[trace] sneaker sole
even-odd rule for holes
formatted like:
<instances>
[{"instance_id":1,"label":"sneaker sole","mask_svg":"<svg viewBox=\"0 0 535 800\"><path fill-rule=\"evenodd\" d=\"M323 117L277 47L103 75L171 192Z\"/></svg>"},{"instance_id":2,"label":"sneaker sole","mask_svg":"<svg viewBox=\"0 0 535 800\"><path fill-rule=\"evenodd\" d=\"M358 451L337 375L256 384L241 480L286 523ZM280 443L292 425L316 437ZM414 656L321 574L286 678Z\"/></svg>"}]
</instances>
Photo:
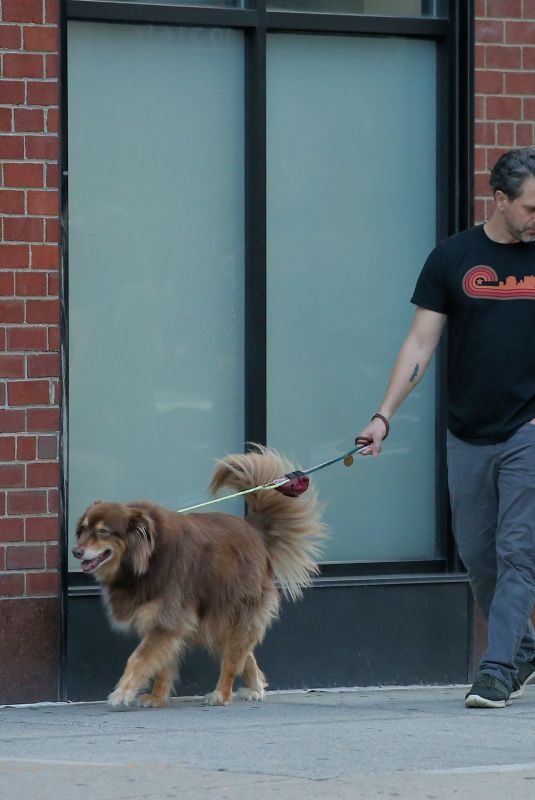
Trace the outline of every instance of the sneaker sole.
<instances>
[{"instance_id":1,"label":"sneaker sole","mask_svg":"<svg viewBox=\"0 0 535 800\"><path fill-rule=\"evenodd\" d=\"M498 700L494 701L476 694L468 695L465 700L465 707L470 708L503 708L511 702L510 698L507 700Z\"/></svg>"},{"instance_id":2,"label":"sneaker sole","mask_svg":"<svg viewBox=\"0 0 535 800\"><path fill-rule=\"evenodd\" d=\"M516 699L522 696L527 685L529 685L535 678L535 670L524 682L520 688L510 693L510 699Z\"/></svg>"}]
</instances>

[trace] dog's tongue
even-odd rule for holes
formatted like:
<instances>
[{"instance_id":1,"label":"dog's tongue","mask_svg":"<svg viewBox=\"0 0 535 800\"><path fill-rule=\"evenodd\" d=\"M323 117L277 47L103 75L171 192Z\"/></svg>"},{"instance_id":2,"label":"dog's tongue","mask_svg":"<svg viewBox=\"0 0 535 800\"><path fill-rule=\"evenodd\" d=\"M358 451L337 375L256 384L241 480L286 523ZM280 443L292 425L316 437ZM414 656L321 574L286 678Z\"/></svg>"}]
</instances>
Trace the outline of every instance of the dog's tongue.
<instances>
[{"instance_id":1,"label":"dog's tongue","mask_svg":"<svg viewBox=\"0 0 535 800\"><path fill-rule=\"evenodd\" d=\"M106 551L95 558L91 560L82 560L81 565L82 571L87 572L91 571L97 567L106 557L108 551Z\"/></svg>"}]
</instances>

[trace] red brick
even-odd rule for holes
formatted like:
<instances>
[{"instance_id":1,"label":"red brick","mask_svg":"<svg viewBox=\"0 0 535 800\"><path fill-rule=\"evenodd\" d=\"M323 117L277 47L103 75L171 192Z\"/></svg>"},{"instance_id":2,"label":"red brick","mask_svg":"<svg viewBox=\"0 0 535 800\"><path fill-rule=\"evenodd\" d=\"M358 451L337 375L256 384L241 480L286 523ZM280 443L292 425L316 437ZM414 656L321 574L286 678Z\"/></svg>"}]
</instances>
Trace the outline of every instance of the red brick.
<instances>
[{"instance_id":1,"label":"red brick","mask_svg":"<svg viewBox=\"0 0 535 800\"><path fill-rule=\"evenodd\" d=\"M42 78L44 75L44 60L42 55L23 53L5 53L3 59L3 75L7 78Z\"/></svg>"},{"instance_id":2,"label":"red brick","mask_svg":"<svg viewBox=\"0 0 535 800\"><path fill-rule=\"evenodd\" d=\"M24 486L24 473L25 471L23 466L15 465L12 466L0 465L0 485L4 488L18 488Z\"/></svg>"},{"instance_id":3,"label":"red brick","mask_svg":"<svg viewBox=\"0 0 535 800\"><path fill-rule=\"evenodd\" d=\"M7 501L7 513L10 515L42 514L47 512L47 495L45 491L31 491L30 490L15 492L8 492Z\"/></svg>"},{"instance_id":4,"label":"red brick","mask_svg":"<svg viewBox=\"0 0 535 800\"><path fill-rule=\"evenodd\" d=\"M6 403L6 381L0 381L0 405L5 407Z\"/></svg>"},{"instance_id":5,"label":"red brick","mask_svg":"<svg viewBox=\"0 0 535 800\"><path fill-rule=\"evenodd\" d=\"M485 48L486 54L486 68L509 69L520 69L522 64L522 47L508 46L487 45Z\"/></svg>"},{"instance_id":6,"label":"red brick","mask_svg":"<svg viewBox=\"0 0 535 800\"><path fill-rule=\"evenodd\" d=\"M45 0L45 23L58 23L58 8L59 4L58 0Z\"/></svg>"},{"instance_id":7,"label":"red brick","mask_svg":"<svg viewBox=\"0 0 535 800\"><path fill-rule=\"evenodd\" d=\"M45 74L46 78L58 78L59 70L59 61L57 55L45 55Z\"/></svg>"},{"instance_id":8,"label":"red brick","mask_svg":"<svg viewBox=\"0 0 535 800\"><path fill-rule=\"evenodd\" d=\"M11 109L7 108L0 108L0 131L4 132L8 132L12 130L12 113ZM3 148L3 142L2 145Z\"/></svg>"},{"instance_id":9,"label":"red brick","mask_svg":"<svg viewBox=\"0 0 535 800\"><path fill-rule=\"evenodd\" d=\"M27 430L30 432L58 432L60 419L59 414L59 408L49 408L47 409L28 409L27 416Z\"/></svg>"},{"instance_id":10,"label":"red brick","mask_svg":"<svg viewBox=\"0 0 535 800\"><path fill-rule=\"evenodd\" d=\"M27 356L28 377L32 378L45 377L59 377L60 363L59 354L55 353L45 353L47 354L29 355Z\"/></svg>"},{"instance_id":11,"label":"red brick","mask_svg":"<svg viewBox=\"0 0 535 800\"><path fill-rule=\"evenodd\" d=\"M533 127L533 123L520 123L515 126L516 139L515 144L521 147L528 146L532 146L535 142Z\"/></svg>"},{"instance_id":12,"label":"red brick","mask_svg":"<svg viewBox=\"0 0 535 800\"><path fill-rule=\"evenodd\" d=\"M3 515L2 516L6 513L5 509L6 503L6 493L4 492L0 492L0 515Z\"/></svg>"},{"instance_id":13,"label":"red brick","mask_svg":"<svg viewBox=\"0 0 535 800\"><path fill-rule=\"evenodd\" d=\"M47 569L54 570L58 570L60 567L60 553L58 545L50 543L45 548L46 561L46 565ZM59 538L59 529L58 534L56 538Z\"/></svg>"},{"instance_id":14,"label":"red brick","mask_svg":"<svg viewBox=\"0 0 535 800\"><path fill-rule=\"evenodd\" d=\"M492 122L479 122L475 124L475 130L474 128L476 146L487 145L494 145L496 141L496 123Z\"/></svg>"},{"instance_id":15,"label":"red brick","mask_svg":"<svg viewBox=\"0 0 535 800\"><path fill-rule=\"evenodd\" d=\"M53 327L48 327L48 347L49 351L59 351L61 342L60 339L60 334L59 326Z\"/></svg>"},{"instance_id":16,"label":"red brick","mask_svg":"<svg viewBox=\"0 0 535 800\"><path fill-rule=\"evenodd\" d=\"M0 436L0 461L11 461L15 460L15 446L16 440L14 436ZM4 513L2 510L0 513Z\"/></svg>"},{"instance_id":17,"label":"red brick","mask_svg":"<svg viewBox=\"0 0 535 800\"><path fill-rule=\"evenodd\" d=\"M14 518L0 518L0 541L5 542L14 542L24 540L24 521L20 518L12 517Z\"/></svg>"},{"instance_id":18,"label":"red brick","mask_svg":"<svg viewBox=\"0 0 535 800\"><path fill-rule=\"evenodd\" d=\"M524 0L524 19L535 19L535 0Z\"/></svg>"},{"instance_id":19,"label":"red brick","mask_svg":"<svg viewBox=\"0 0 535 800\"><path fill-rule=\"evenodd\" d=\"M0 192L0 213L11 214L23 214L25 210L24 197L24 191L8 190L1 189Z\"/></svg>"},{"instance_id":20,"label":"red brick","mask_svg":"<svg viewBox=\"0 0 535 800\"><path fill-rule=\"evenodd\" d=\"M39 188L43 186L43 167L41 164L21 163L4 164L4 185L8 187L25 188Z\"/></svg>"},{"instance_id":21,"label":"red brick","mask_svg":"<svg viewBox=\"0 0 535 800\"><path fill-rule=\"evenodd\" d=\"M27 268L29 265L29 247L26 245L10 245L0 244L0 268Z\"/></svg>"},{"instance_id":22,"label":"red brick","mask_svg":"<svg viewBox=\"0 0 535 800\"><path fill-rule=\"evenodd\" d=\"M21 48L22 40L22 29L20 26L10 25L0 25L0 49L11 50L16 50Z\"/></svg>"},{"instance_id":23,"label":"red brick","mask_svg":"<svg viewBox=\"0 0 535 800\"><path fill-rule=\"evenodd\" d=\"M504 23L496 20L490 21L485 19L483 20L476 20L475 27L475 40L480 43L493 42L504 42Z\"/></svg>"},{"instance_id":24,"label":"red brick","mask_svg":"<svg viewBox=\"0 0 535 800\"><path fill-rule=\"evenodd\" d=\"M8 135L2 137L0 141L0 153L3 160L16 160L20 161L24 159L25 156L24 151L24 137L16 135Z\"/></svg>"},{"instance_id":25,"label":"red brick","mask_svg":"<svg viewBox=\"0 0 535 800\"><path fill-rule=\"evenodd\" d=\"M486 98L476 95L474 99L474 109L475 119L478 120L485 119L485 102Z\"/></svg>"},{"instance_id":26,"label":"red brick","mask_svg":"<svg viewBox=\"0 0 535 800\"><path fill-rule=\"evenodd\" d=\"M43 547L35 545L31 546L26 545L22 546L12 546L6 548L6 568L9 570L32 569L41 569L45 567L45 553Z\"/></svg>"},{"instance_id":27,"label":"red brick","mask_svg":"<svg viewBox=\"0 0 535 800\"><path fill-rule=\"evenodd\" d=\"M17 461L33 461L36 459L37 449L37 436L17 436L16 445Z\"/></svg>"},{"instance_id":28,"label":"red brick","mask_svg":"<svg viewBox=\"0 0 535 800\"><path fill-rule=\"evenodd\" d=\"M35 272L27 272L16 273L15 292L18 296L45 296L47 289L47 281L45 273Z\"/></svg>"},{"instance_id":29,"label":"red brick","mask_svg":"<svg viewBox=\"0 0 535 800\"><path fill-rule=\"evenodd\" d=\"M4 22L18 22L39 23L43 23L43 9L42 0L3 0L2 7L2 18Z\"/></svg>"},{"instance_id":30,"label":"red brick","mask_svg":"<svg viewBox=\"0 0 535 800\"><path fill-rule=\"evenodd\" d=\"M41 351L47 349L47 333L45 328L33 327L25 327L23 328L16 328L8 329L7 340L7 348L11 351Z\"/></svg>"},{"instance_id":31,"label":"red brick","mask_svg":"<svg viewBox=\"0 0 535 800\"><path fill-rule=\"evenodd\" d=\"M483 44L477 44L476 42L474 50L474 61L476 69L484 69L486 62L486 50L487 46Z\"/></svg>"},{"instance_id":32,"label":"red brick","mask_svg":"<svg viewBox=\"0 0 535 800\"><path fill-rule=\"evenodd\" d=\"M37 453L39 459L52 460L57 459L58 453L58 440L57 436L38 436L38 444Z\"/></svg>"},{"instance_id":33,"label":"red brick","mask_svg":"<svg viewBox=\"0 0 535 800\"><path fill-rule=\"evenodd\" d=\"M35 160L40 159L42 160L57 161L59 154L59 144L57 136L42 136L30 136L26 137L26 154L27 158Z\"/></svg>"},{"instance_id":34,"label":"red brick","mask_svg":"<svg viewBox=\"0 0 535 800\"><path fill-rule=\"evenodd\" d=\"M474 176L474 196L482 196L488 195L489 191L489 180L487 172L483 173L476 173Z\"/></svg>"},{"instance_id":35,"label":"red brick","mask_svg":"<svg viewBox=\"0 0 535 800\"><path fill-rule=\"evenodd\" d=\"M535 47L529 47L527 46L522 48L522 65L525 70L535 70Z\"/></svg>"},{"instance_id":36,"label":"red brick","mask_svg":"<svg viewBox=\"0 0 535 800\"><path fill-rule=\"evenodd\" d=\"M510 123L497 123L497 144L506 147L512 147L515 143L515 128L514 123Z\"/></svg>"},{"instance_id":37,"label":"red brick","mask_svg":"<svg viewBox=\"0 0 535 800\"><path fill-rule=\"evenodd\" d=\"M45 405L49 403L50 397L50 390L48 381L44 380L27 380L25 381L14 381L8 384L8 402L10 406Z\"/></svg>"},{"instance_id":38,"label":"red brick","mask_svg":"<svg viewBox=\"0 0 535 800\"><path fill-rule=\"evenodd\" d=\"M0 303L0 321L4 324L9 324L24 323L24 302L20 300L2 300Z\"/></svg>"},{"instance_id":39,"label":"red brick","mask_svg":"<svg viewBox=\"0 0 535 800\"><path fill-rule=\"evenodd\" d=\"M27 518L25 522L26 528L26 539L29 541L57 541L59 538L59 521L57 516L52 517L35 517ZM47 566L56 566L55 564Z\"/></svg>"},{"instance_id":40,"label":"red brick","mask_svg":"<svg viewBox=\"0 0 535 800\"><path fill-rule=\"evenodd\" d=\"M4 410L0 409L0 430L7 433L24 431L26 422L26 412L19 410L8 409Z\"/></svg>"},{"instance_id":41,"label":"red brick","mask_svg":"<svg viewBox=\"0 0 535 800\"><path fill-rule=\"evenodd\" d=\"M476 91L485 94L503 94L503 75L498 72L477 70L475 74L475 87Z\"/></svg>"},{"instance_id":42,"label":"red brick","mask_svg":"<svg viewBox=\"0 0 535 800\"><path fill-rule=\"evenodd\" d=\"M42 242L44 234L43 227L43 220L40 218L18 217L4 218L4 236L6 241L29 242Z\"/></svg>"},{"instance_id":43,"label":"red brick","mask_svg":"<svg viewBox=\"0 0 535 800\"><path fill-rule=\"evenodd\" d=\"M14 295L14 273L2 271L0 274L0 295L5 297Z\"/></svg>"},{"instance_id":44,"label":"red brick","mask_svg":"<svg viewBox=\"0 0 535 800\"><path fill-rule=\"evenodd\" d=\"M31 324L48 323L59 323L59 302L56 300L28 300L26 304L26 321Z\"/></svg>"},{"instance_id":45,"label":"red brick","mask_svg":"<svg viewBox=\"0 0 535 800\"><path fill-rule=\"evenodd\" d=\"M59 128L59 113L57 108L53 108L48 110L46 114L46 128L47 132L58 132ZM47 186L51 185L48 181L48 175L47 178ZM53 185L58 184L55 180Z\"/></svg>"},{"instance_id":46,"label":"red brick","mask_svg":"<svg viewBox=\"0 0 535 800\"><path fill-rule=\"evenodd\" d=\"M33 596L57 596L59 592L59 576L58 572L48 572L41 572L29 573L27 577L27 594Z\"/></svg>"},{"instance_id":47,"label":"red brick","mask_svg":"<svg viewBox=\"0 0 535 800\"><path fill-rule=\"evenodd\" d=\"M22 378L25 374L25 369L24 356L14 355L0 355L0 377L9 378Z\"/></svg>"},{"instance_id":48,"label":"red brick","mask_svg":"<svg viewBox=\"0 0 535 800\"><path fill-rule=\"evenodd\" d=\"M57 270L59 267L59 250L57 245L51 245L46 244L42 245L32 245L31 251L32 255L32 269L52 269Z\"/></svg>"},{"instance_id":49,"label":"red brick","mask_svg":"<svg viewBox=\"0 0 535 800\"><path fill-rule=\"evenodd\" d=\"M24 30L24 50L34 52L57 52L58 44L57 27L27 27L22 30Z\"/></svg>"},{"instance_id":50,"label":"red brick","mask_svg":"<svg viewBox=\"0 0 535 800\"><path fill-rule=\"evenodd\" d=\"M506 94L520 94L533 95L535 92L535 73L521 72L519 73L507 73L505 76Z\"/></svg>"},{"instance_id":51,"label":"red brick","mask_svg":"<svg viewBox=\"0 0 535 800\"><path fill-rule=\"evenodd\" d=\"M46 242L59 242L59 236L60 232L58 219L45 219L45 229L46 231L45 236Z\"/></svg>"},{"instance_id":52,"label":"red brick","mask_svg":"<svg viewBox=\"0 0 535 800\"><path fill-rule=\"evenodd\" d=\"M488 119L508 120L519 120L521 112L521 102L520 98L501 97L495 97L491 96L487 98L486 110Z\"/></svg>"},{"instance_id":53,"label":"red brick","mask_svg":"<svg viewBox=\"0 0 535 800\"><path fill-rule=\"evenodd\" d=\"M47 273L48 283L48 287L47 292L49 296L59 297L59 292L60 288L59 283L59 276L57 272L53 273Z\"/></svg>"},{"instance_id":54,"label":"red brick","mask_svg":"<svg viewBox=\"0 0 535 800\"><path fill-rule=\"evenodd\" d=\"M53 190L45 191L28 191L28 214L32 215L53 216L57 216L59 212L58 192Z\"/></svg>"},{"instance_id":55,"label":"red brick","mask_svg":"<svg viewBox=\"0 0 535 800\"><path fill-rule=\"evenodd\" d=\"M0 574L0 597L5 597L22 596L24 592L24 575L15 573L13 574Z\"/></svg>"},{"instance_id":56,"label":"red brick","mask_svg":"<svg viewBox=\"0 0 535 800\"><path fill-rule=\"evenodd\" d=\"M34 488L49 487L57 487L59 483L59 467L58 463L47 463L35 462L28 465L27 470L27 485Z\"/></svg>"},{"instance_id":57,"label":"red brick","mask_svg":"<svg viewBox=\"0 0 535 800\"><path fill-rule=\"evenodd\" d=\"M23 108L14 110L14 127L15 131L24 132L40 132L44 131L44 111L41 109L31 109Z\"/></svg>"},{"instance_id":58,"label":"red brick","mask_svg":"<svg viewBox=\"0 0 535 800\"><path fill-rule=\"evenodd\" d=\"M28 81L27 90L27 104L33 106L37 105L48 106L57 106L59 102L59 90L57 80L51 81L40 81L38 82Z\"/></svg>"},{"instance_id":59,"label":"red brick","mask_svg":"<svg viewBox=\"0 0 535 800\"><path fill-rule=\"evenodd\" d=\"M45 164L46 176L46 182L45 184L46 188L52 188L56 189L59 188L59 169L57 163L53 164Z\"/></svg>"},{"instance_id":60,"label":"red brick","mask_svg":"<svg viewBox=\"0 0 535 800\"><path fill-rule=\"evenodd\" d=\"M59 513L59 491L56 489L49 489L48 494L48 511L51 513Z\"/></svg>"},{"instance_id":61,"label":"red brick","mask_svg":"<svg viewBox=\"0 0 535 800\"><path fill-rule=\"evenodd\" d=\"M4 81L0 81L0 104L19 105L24 104L25 100L25 85L23 81Z\"/></svg>"},{"instance_id":62,"label":"red brick","mask_svg":"<svg viewBox=\"0 0 535 800\"><path fill-rule=\"evenodd\" d=\"M531 120L535 119L535 98L523 98L522 103L523 115L523 119L531 121Z\"/></svg>"},{"instance_id":63,"label":"red brick","mask_svg":"<svg viewBox=\"0 0 535 800\"><path fill-rule=\"evenodd\" d=\"M506 22L505 40L511 44L535 44L535 23L529 23L525 21L517 22Z\"/></svg>"},{"instance_id":64,"label":"red brick","mask_svg":"<svg viewBox=\"0 0 535 800\"><path fill-rule=\"evenodd\" d=\"M487 158L488 168L489 172L492 167L503 154L507 148L501 147L493 148L488 146L487 151ZM490 188L487 189L487 195L490 194Z\"/></svg>"},{"instance_id":65,"label":"red brick","mask_svg":"<svg viewBox=\"0 0 535 800\"><path fill-rule=\"evenodd\" d=\"M521 0L487 0L487 4L486 13L488 17L515 18L522 18L522 4Z\"/></svg>"}]
</instances>

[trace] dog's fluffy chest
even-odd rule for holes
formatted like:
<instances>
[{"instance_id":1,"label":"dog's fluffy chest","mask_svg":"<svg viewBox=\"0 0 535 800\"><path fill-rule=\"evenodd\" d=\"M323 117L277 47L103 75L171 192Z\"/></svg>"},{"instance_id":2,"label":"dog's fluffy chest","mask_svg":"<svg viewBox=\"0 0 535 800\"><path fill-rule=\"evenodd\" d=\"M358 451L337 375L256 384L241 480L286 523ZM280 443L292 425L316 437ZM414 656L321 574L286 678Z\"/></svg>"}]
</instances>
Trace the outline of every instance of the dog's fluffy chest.
<instances>
[{"instance_id":1,"label":"dog's fluffy chest","mask_svg":"<svg viewBox=\"0 0 535 800\"><path fill-rule=\"evenodd\" d=\"M124 632L135 631L138 635L143 636L156 626L161 612L159 602L152 600L140 604L133 602L127 593L122 593L102 587L102 595L104 604L113 627Z\"/></svg>"}]
</instances>

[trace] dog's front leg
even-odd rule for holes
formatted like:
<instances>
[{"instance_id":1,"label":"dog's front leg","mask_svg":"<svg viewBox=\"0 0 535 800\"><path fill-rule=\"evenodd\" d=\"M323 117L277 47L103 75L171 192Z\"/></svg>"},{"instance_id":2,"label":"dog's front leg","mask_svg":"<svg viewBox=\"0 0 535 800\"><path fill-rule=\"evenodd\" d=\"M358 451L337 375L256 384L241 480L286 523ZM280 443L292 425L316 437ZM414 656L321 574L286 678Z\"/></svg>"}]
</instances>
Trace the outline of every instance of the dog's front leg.
<instances>
[{"instance_id":1,"label":"dog's front leg","mask_svg":"<svg viewBox=\"0 0 535 800\"><path fill-rule=\"evenodd\" d=\"M124 672L115 689L108 697L109 704L114 707L121 706L127 706L134 701L139 690L149 681L151 677L165 669L173 660L177 659L181 648L181 638L174 632L159 630L147 634L129 658Z\"/></svg>"}]
</instances>

